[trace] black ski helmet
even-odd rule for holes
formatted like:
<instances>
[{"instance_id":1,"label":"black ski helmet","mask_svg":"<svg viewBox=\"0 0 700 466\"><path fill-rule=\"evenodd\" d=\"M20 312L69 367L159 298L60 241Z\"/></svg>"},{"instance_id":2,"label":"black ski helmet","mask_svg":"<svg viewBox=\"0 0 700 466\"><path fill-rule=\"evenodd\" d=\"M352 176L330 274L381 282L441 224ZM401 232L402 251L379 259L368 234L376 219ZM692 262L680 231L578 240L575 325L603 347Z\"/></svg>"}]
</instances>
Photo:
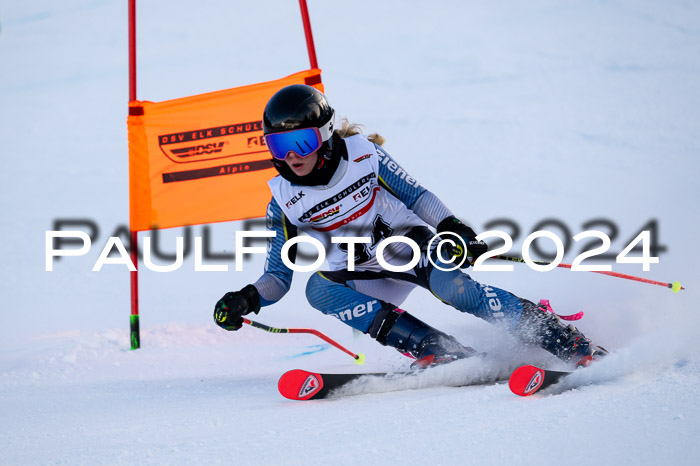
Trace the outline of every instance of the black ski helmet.
<instances>
[{"instance_id":1,"label":"black ski helmet","mask_svg":"<svg viewBox=\"0 0 700 466\"><path fill-rule=\"evenodd\" d=\"M312 172L308 175L301 177L294 174L285 161L273 158L273 164L283 178L295 184L314 186L328 183L338 165L340 157L334 156L333 148L334 144L333 128L335 112L328 102L324 94L312 86L295 84L283 88L274 94L266 105L263 116L263 129L264 135L304 128L317 128L322 129L328 125L329 129L318 151L318 161Z\"/></svg>"}]
</instances>

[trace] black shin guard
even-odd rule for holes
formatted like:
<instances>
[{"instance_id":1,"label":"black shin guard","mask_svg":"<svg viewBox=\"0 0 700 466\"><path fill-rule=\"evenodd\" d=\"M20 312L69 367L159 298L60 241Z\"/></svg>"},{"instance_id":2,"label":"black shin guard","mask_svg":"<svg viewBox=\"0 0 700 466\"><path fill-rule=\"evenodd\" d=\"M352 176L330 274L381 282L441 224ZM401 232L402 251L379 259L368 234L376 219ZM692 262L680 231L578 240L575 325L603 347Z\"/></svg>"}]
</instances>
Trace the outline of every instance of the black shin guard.
<instances>
[{"instance_id":1,"label":"black shin guard","mask_svg":"<svg viewBox=\"0 0 700 466\"><path fill-rule=\"evenodd\" d=\"M368 332L373 337L382 345L394 347L401 352L409 353L415 357L417 357L424 345L425 338L432 335L445 335L418 319L407 313L402 311L394 306L388 305L381 309L377 314Z\"/></svg>"},{"instance_id":2,"label":"black shin guard","mask_svg":"<svg viewBox=\"0 0 700 466\"><path fill-rule=\"evenodd\" d=\"M381 345L393 347L403 353L409 353L416 358L420 358L426 350L432 354L446 355L451 354L454 358L471 356L475 351L462 345L454 338L434 328L406 312L391 305L386 305L378 313L368 331L371 337L375 338Z\"/></svg>"}]
</instances>

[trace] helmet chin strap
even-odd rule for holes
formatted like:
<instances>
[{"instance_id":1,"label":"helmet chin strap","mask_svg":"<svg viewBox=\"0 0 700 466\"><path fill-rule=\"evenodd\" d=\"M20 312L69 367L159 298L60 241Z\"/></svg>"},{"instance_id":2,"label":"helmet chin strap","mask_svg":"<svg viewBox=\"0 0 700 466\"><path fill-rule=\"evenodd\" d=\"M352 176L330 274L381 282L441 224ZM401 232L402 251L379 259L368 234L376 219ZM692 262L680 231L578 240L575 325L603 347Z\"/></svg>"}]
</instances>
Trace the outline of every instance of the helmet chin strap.
<instances>
[{"instance_id":1,"label":"helmet chin strap","mask_svg":"<svg viewBox=\"0 0 700 466\"><path fill-rule=\"evenodd\" d=\"M335 134L332 134L330 138L322 144L320 150L324 149L322 157L327 160L331 159L333 155L333 148L334 144Z\"/></svg>"}]
</instances>

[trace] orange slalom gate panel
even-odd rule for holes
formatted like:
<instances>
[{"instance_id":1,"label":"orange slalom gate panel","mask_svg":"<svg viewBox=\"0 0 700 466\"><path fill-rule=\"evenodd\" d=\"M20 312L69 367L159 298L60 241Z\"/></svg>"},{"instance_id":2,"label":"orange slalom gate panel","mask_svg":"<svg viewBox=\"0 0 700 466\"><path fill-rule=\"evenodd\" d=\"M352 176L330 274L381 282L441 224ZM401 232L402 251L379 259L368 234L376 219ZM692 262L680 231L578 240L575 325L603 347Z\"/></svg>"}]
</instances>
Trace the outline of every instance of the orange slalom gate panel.
<instances>
[{"instance_id":1,"label":"orange slalom gate panel","mask_svg":"<svg viewBox=\"0 0 700 466\"><path fill-rule=\"evenodd\" d=\"M134 231L246 219L264 216L271 195L266 182L277 174L263 138L262 115L267 101L278 89L293 84L309 84L323 91L320 69L310 69L278 80L161 102L133 101L129 103L128 130L129 139L130 229Z\"/></svg>"}]
</instances>

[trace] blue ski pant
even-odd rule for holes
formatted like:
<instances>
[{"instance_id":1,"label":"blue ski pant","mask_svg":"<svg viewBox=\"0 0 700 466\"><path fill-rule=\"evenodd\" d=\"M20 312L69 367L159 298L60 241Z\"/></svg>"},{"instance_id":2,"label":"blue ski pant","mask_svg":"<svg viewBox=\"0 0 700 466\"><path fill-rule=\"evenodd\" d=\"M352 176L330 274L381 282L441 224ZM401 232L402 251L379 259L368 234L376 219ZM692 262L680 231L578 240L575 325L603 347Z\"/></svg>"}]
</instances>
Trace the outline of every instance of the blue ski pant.
<instances>
[{"instance_id":1,"label":"blue ski pant","mask_svg":"<svg viewBox=\"0 0 700 466\"><path fill-rule=\"evenodd\" d=\"M419 235L422 256L417 266L410 271L401 273L386 271L360 270L360 265L352 272L346 270L320 271L311 276L306 286L306 296L312 307L336 318L356 329L366 334L378 310L387 305L399 306L415 286L420 286L428 290L441 301L463 312L468 313L494 324L500 324L512 330L518 322L522 312L522 304L519 298L509 292L499 288L478 283L460 269L443 271L425 258L430 253L436 262L435 251L427 251L427 242L433 234L425 228Z\"/></svg>"}]
</instances>

